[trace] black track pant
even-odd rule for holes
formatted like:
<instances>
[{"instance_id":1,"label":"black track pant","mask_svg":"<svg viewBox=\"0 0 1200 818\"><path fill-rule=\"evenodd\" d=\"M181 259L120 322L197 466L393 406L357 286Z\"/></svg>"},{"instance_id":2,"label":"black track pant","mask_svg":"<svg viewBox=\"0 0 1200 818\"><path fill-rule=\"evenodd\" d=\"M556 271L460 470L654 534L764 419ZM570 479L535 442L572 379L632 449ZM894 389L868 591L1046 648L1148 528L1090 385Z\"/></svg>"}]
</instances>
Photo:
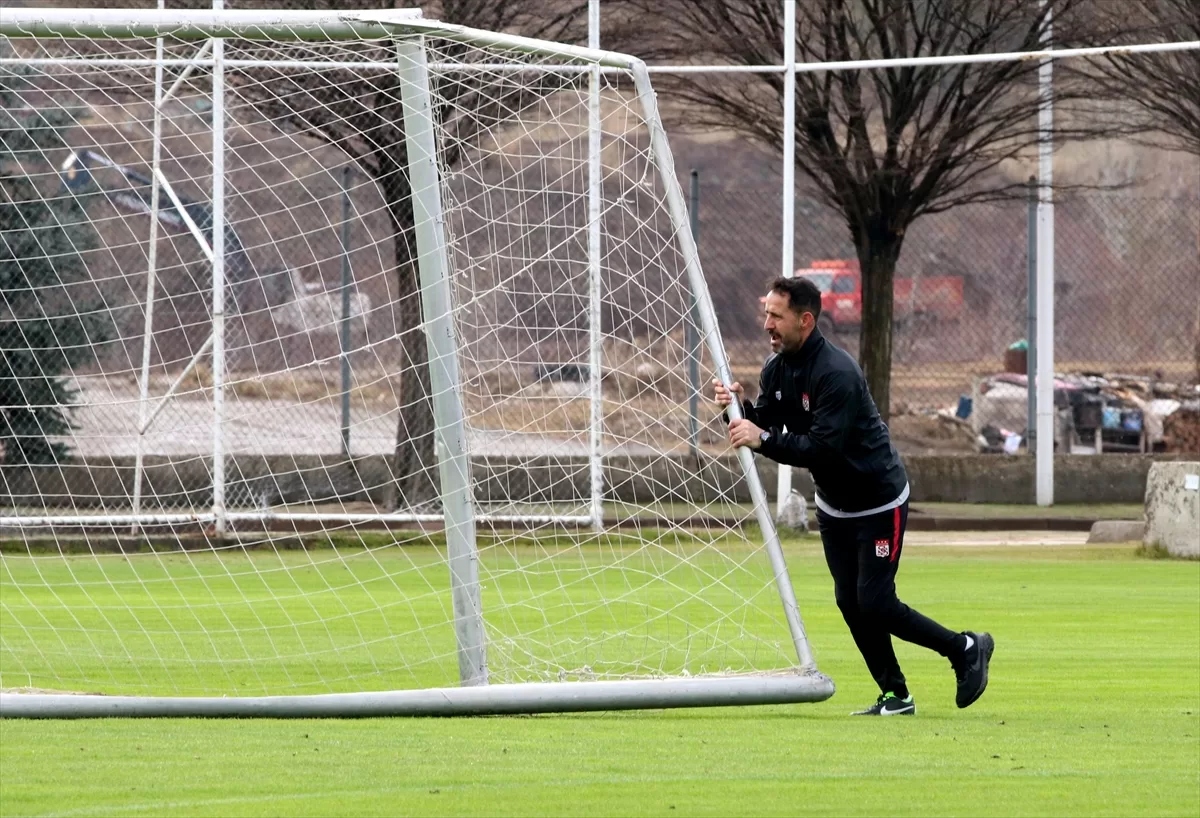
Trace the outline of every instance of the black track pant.
<instances>
[{"instance_id":1,"label":"black track pant","mask_svg":"<svg viewBox=\"0 0 1200 818\"><path fill-rule=\"evenodd\" d=\"M962 637L905 605L897 598L895 584L908 514L908 502L898 508L866 517L836 518L818 510L817 518L827 563L834 580L836 600L856 644L881 691L907 696L906 682L891 644L892 635L949 657L956 657L961 650Z\"/></svg>"}]
</instances>

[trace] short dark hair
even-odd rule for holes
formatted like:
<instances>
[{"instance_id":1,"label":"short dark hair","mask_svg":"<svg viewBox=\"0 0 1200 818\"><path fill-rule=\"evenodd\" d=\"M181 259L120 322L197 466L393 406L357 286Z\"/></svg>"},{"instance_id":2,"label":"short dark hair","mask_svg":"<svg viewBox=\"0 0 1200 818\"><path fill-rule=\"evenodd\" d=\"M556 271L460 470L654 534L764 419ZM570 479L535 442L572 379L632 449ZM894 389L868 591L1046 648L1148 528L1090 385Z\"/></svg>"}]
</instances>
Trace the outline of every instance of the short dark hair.
<instances>
[{"instance_id":1,"label":"short dark hair","mask_svg":"<svg viewBox=\"0 0 1200 818\"><path fill-rule=\"evenodd\" d=\"M805 312L810 312L816 320L821 315L821 292L815 283L806 277L801 276L789 278L781 276L774 279L771 284L770 291L789 296L789 308L799 315Z\"/></svg>"}]
</instances>

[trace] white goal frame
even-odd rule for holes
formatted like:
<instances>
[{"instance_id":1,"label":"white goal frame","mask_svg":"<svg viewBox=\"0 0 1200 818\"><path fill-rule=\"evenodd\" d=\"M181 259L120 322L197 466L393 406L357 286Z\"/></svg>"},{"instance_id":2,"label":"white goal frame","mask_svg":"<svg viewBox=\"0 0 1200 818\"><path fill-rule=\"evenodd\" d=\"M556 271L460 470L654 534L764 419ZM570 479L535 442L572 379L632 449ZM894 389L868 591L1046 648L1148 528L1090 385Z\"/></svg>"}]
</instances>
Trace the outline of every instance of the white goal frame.
<instances>
[{"instance_id":1,"label":"white goal frame","mask_svg":"<svg viewBox=\"0 0 1200 818\"><path fill-rule=\"evenodd\" d=\"M1145 54L1200 50L1200 40L1015 52L874 59L818 63L796 62L794 45L796 20L794 0L782 0L784 63L743 66L719 65L646 65L635 58L598 48L601 38L599 0L588 0L588 49L481 31L424 19L419 8L342 14L322 11L51 9L11 9L0 20L0 34L11 37L165 36L206 42L196 56L186 59L89 59L93 67L171 67L184 69L171 87L163 91L159 74L157 106L168 100L195 68L213 68L215 89L221 87L221 67L332 67L374 72L395 69L389 64L369 61L355 62L259 60L222 60L216 56L223 36L253 39L286 35L297 40L334 40L378 36L383 29L399 27L472 43L523 46L594 61L593 72L590 138L599 131L598 73L637 68L650 74L713 73L783 73L786 88L792 88L796 73L1037 60L1046 68L1054 61L1118 54ZM140 527L191 523L210 524L219 534L238 522L285 524L316 522L371 523L437 523L443 516L402 511L345 513L252 511L228 511L223 500L226 489L220 430L224 365L224 313L219 286L213 286L213 333L163 395L152 398L143 388L131 512L127 513L0 516L0 528L129 526L134 534ZM142 438L192 370L208 352L212 351L215 411L213 438L213 506L205 513L142 512ZM601 398L598 378L591 381L591 419L589 449L590 506L586 514L482 514L479 521L498 524L553 522L602 528L604 520ZM781 275L792 274L795 126L792 93L784 92ZM590 371L600 371L598 276L599 259L598 214L592 211L588 250L593 272L593 301L590 311ZM1053 300L1048 296L1037 301L1037 325L1046 329L1038 343L1040 372L1054 371ZM1042 448L1038 451L1039 498L1052 498L1053 461ZM589 146L590 205L599 207L599 140ZM197 226L180 210L192 234L219 275L225 258L210 247ZM155 152L153 196L163 191L178 208L180 203L168 178L160 172ZM59 65L79 59L2 57L0 64ZM155 244L151 241L146 323L152 320L154 302ZM1039 187L1039 208L1049 226L1054 221L1048 181ZM791 466L778 467L777 503L781 503L791 488ZM1040 291L1052 291L1053 259L1039 267ZM214 244L223 241L223 209L214 197ZM214 139L213 167L223 167L223 141ZM1048 393L1036 395L1039 415L1049 417ZM221 100L214 100L214 132L221 122ZM143 380L150 344L147 332L143 353ZM1040 161L1043 176L1049 163L1044 154Z\"/></svg>"},{"instance_id":2,"label":"white goal frame","mask_svg":"<svg viewBox=\"0 0 1200 818\"><path fill-rule=\"evenodd\" d=\"M224 59L221 37L326 40L395 35L414 203L422 305L428 342L441 489L448 546L460 688L303 696L201 697L92 696L45 693L0 693L0 717L227 716L285 717L518 713L779 703L824 701L835 692L832 680L817 671L762 484L750 449L738 449L739 463L750 492L797 659L793 670L775 673L663 679L488 685L475 532L450 289L424 36L431 35L475 46L491 46L557 56L586 64L578 70L591 72L594 91L602 70L628 71L649 132L649 153L663 185L674 238L684 262L701 329L716 374L728 383L732 378L672 158L645 63L630 56L427 21L416 11L358 13L222 11L182 12L119 10L11 9L0 22L0 34L12 37L174 38L212 41L211 56L182 63L213 68L215 132L220 133ZM220 533L231 518L223 503L220 409L223 341L223 216L217 181L223 171L223 139L213 139L214 206L211 257L213 264L213 385L217 418L214 434L214 503L209 515L134 514L120 519L137 526L180 517L192 522L211 522ZM112 525L119 520L111 515L63 516L0 518L2 526ZM599 505L594 498L591 515L561 521L598 525ZM592 492L598 491L597 440L592 434ZM264 515L254 519L318 518L324 515ZM370 519L418 519L410 515L365 515ZM729 414L737 419L741 408L734 403ZM147 61L105 60L116 65ZM596 221L598 208L592 206L588 218ZM160 70L166 60L148 61Z\"/></svg>"},{"instance_id":3,"label":"white goal frame","mask_svg":"<svg viewBox=\"0 0 1200 818\"><path fill-rule=\"evenodd\" d=\"M296 40L336 40L378 35L382 27L398 26L482 44L520 44L540 49L551 44L425 20L419 8L342 14L323 11L181 10L11 9L0 20L0 34L12 37L163 36L206 41L207 45L191 59L92 59L90 66L184 68L182 75L157 101L166 101L195 67L217 68L218 60L208 50L222 35L250 39L275 36L285 30ZM785 89L793 88L796 73L1037 60L1046 71L1053 61L1119 54L1145 54L1200 50L1200 40L996 53L874 59L818 63L796 62L794 45L796 20L794 0L779 0L782 6L784 55L782 64L742 65L644 65L634 58L601 49L600 0L588 0L588 49L554 44L556 53L595 60L594 73L624 70L637 61L648 74L741 73L776 73L784 75ZM218 501L226 492L219 436L220 399L216 397L217 427L214 431L214 505L207 513L141 512L141 450L134 472L133 509L127 514L14 515L0 518L0 527L129 525L135 534L140 526L209 523L220 533L236 522L279 524L312 522L425 523L441 521L440 515L399 512L326 513L230 512ZM487 523L552 522L601 528L604 520L601 433L601 399L594 379L589 463L591 479L590 507L586 515L479 515ZM793 94L784 92L783 126L781 275L792 275L795 119ZM182 381L218 341L216 331L156 403L143 394L139 435L145 435ZM1037 324L1047 329L1038 344L1040 371L1054 371L1053 300L1047 296L1037 302ZM1053 459L1043 446L1038 452L1039 504L1053 502ZM302 68L317 62L228 60L223 65L247 68L262 65ZM378 62L320 62L323 66L370 71L392 70ZM599 371L598 304L592 304L592 371ZM1048 225L1054 224L1048 179L1042 181L1038 204ZM781 504L791 488L791 466L779 466L776 502ZM78 61L59 58L25 59L6 57L0 64L53 65ZM1053 291L1053 259L1039 267L1042 295ZM590 147L592 197L598 197L598 143ZM155 197L160 187L178 205L169 181L155 165ZM223 348L214 353L214 391L219 395ZM1049 392L1037 394L1038 414L1049 418ZM195 224L188 225L207 256L214 256ZM588 236L593 267L598 266L598 238ZM594 94L592 136L598 128L599 103ZM149 287L153 288L154 252L152 241ZM214 167L218 166L219 141L214 139ZM1049 164L1044 155L1039 163L1043 177ZM152 314L154 292L150 289L147 310ZM214 313L214 326L224 321L222 313ZM224 257L212 259L214 266L224 264ZM1048 97L1044 109L1053 110Z\"/></svg>"}]
</instances>

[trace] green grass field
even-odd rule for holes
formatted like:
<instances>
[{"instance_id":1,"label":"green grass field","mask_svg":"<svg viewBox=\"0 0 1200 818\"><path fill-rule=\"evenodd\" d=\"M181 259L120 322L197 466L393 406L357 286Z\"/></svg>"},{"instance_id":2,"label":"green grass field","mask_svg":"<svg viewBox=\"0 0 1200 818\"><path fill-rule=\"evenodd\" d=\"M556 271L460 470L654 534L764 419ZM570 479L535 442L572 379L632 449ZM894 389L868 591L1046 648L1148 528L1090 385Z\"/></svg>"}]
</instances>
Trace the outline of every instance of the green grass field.
<instances>
[{"instance_id":1,"label":"green grass field","mask_svg":"<svg viewBox=\"0 0 1200 818\"><path fill-rule=\"evenodd\" d=\"M989 691L979 703L962 712L953 706L953 676L944 660L908 645L897 646L920 710L916 719L851 719L845 714L876 695L833 603L829 580L816 544L806 540L788 544L789 566L821 668L838 682L838 693L827 703L779 707L502 718L287 721L0 721L0 814L7 815L578 815L1199 815L1200 811L1200 563L1141 559L1131 546L1007 548L907 547L899 582L902 599L952 626L991 630L998 642ZM148 587L165 622L200 603L179 578L211 571L204 586L216 594L201 616L245 616L221 592L248 593L228 559L184 559ZM14 625L31 610L54 608L19 560L6 560L0 583L8 618L0 618L0 658L23 638ZM376 623L315 609L331 642L360 640L391 625L378 609L387 595L365 562L343 586L369 599ZM287 595L288 573L266 573L267 562L302 558L267 554L237 557L274 600L304 600L302 587ZM86 667L81 674L156 690L171 686L149 667ZM74 568L89 605L121 585L117 563L101 583L78 562ZM267 687L293 672L292 684L307 683L299 667L280 662L256 673ZM617 622L636 629L637 610L593 612ZM434 583L431 564L414 564L410 579ZM127 588L122 602L135 610L145 599ZM231 642L214 646L214 655L237 656ZM698 606L680 614L703 616Z\"/></svg>"}]
</instances>

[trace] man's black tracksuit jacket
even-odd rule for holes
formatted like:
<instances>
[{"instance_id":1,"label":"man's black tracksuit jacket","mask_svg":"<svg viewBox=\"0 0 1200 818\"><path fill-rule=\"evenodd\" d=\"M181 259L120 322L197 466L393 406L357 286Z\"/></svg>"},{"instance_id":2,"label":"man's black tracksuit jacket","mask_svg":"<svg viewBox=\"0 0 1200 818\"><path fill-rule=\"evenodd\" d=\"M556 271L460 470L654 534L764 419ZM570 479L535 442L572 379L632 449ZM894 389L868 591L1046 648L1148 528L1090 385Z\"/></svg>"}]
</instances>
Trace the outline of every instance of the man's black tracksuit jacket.
<instances>
[{"instance_id":1,"label":"man's black tracksuit jacket","mask_svg":"<svg viewBox=\"0 0 1200 818\"><path fill-rule=\"evenodd\" d=\"M908 481L905 469L870 394L861 369L849 354L827 341L816 328L798 351L771 355L762 368L759 397L753 404L743 401L744 417L771 434L758 450L763 456L783 464L809 469L816 487L817 508L835 516L854 515L903 503L907 496Z\"/></svg>"}]
</instances>

